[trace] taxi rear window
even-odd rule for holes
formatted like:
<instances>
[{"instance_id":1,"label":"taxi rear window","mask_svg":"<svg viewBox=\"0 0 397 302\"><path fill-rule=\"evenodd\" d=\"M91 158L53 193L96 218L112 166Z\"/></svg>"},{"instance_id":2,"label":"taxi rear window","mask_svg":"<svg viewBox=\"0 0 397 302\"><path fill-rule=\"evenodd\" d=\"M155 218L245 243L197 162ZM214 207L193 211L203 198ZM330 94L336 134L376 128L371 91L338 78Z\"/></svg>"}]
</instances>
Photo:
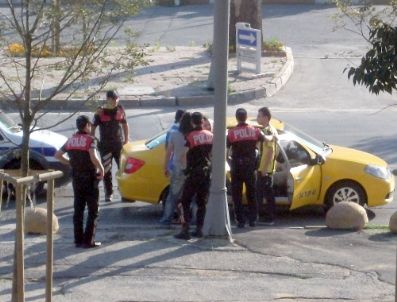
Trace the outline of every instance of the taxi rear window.
<instances>
[{"instance_id":1,"label":"taxi rear window","mask_svg":"<svg viewBox=\"0 0 397 302\"><path fill-rule=\"evenodd\" d=\"M166 136L166 132L163 132L159 134L148 140L145 144L148 149L152 149L155 148L160 145L164 145L165 143Z\"/></svg>"}]
</instances>

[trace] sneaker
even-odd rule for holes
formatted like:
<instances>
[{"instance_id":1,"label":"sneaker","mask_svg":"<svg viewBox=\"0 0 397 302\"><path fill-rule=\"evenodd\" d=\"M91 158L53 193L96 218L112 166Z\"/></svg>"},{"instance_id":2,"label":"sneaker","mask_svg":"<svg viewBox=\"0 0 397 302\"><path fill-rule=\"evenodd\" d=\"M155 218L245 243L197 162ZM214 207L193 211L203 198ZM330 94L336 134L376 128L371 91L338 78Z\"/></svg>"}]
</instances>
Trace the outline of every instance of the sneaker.
<instances>
[{"instance_id":1,"label":"sneaker","mask_svg":"<svg viewBox=\"0 0 397 302\"><path fill-rule=\"evenodd\" d=\"M267 226L271 226L275 224L275 223L274 219L265 219L262 224Z\"/></svg>"},{"instance_id":2,"label":"sneaker","mask_svg":"<svg viewBox=\"0 0 397 302\"><path fill-rule=\"evenodd\" d=\"M237 227L240 228L244 228L245 227L245 223L243 222L238 222Z\"/></svg>"},{"instance_id":3,"label":"sneaker","mask_svg":"<svg viewBox=\"0 0 397 302\"><path fill-rule=\"evenodd\" d=\"M250 227L255 227L256 226L256 222L254 221L250 221L249 224Z\"/></svg>"},{"instance_id":4,"label":"sneaker","mask_svg":"<svg viewBox=\"0 0 397 302\"><path fill-rule=\"evenodd\" d=\"M113 198L113 196L111 193L110 195L106 195L105 198L105 202L111 202Z\"/></svg>"},{"instance_id":5,"label":"sneaker","mask_svg":"<svg viewBox=\"0 0 397 302\"><path fill-rule=\"evenodd\" d=\"M182 230L181 232L173 236L175 237L173 238L185 240L190 240L191 238L191 236L188 231Z\"/></svg>"},{"instance_id":6,"label":"sneaker","mask_svg":"<svg viewBox=\"0 0 397 302\"><path fill-rule=\"evenodd\" d=\"M78 248L82 248L83 247L83 243L75 243L75 247Z\"/></svg>"},{"instance_id":7,"label":"sneaker","mask_svg":"<svg viewBox=\"0 0 397 302\"><path fill-rule=\"evenodd\" d=\"M202 230L199 229L194 231L191 233L192 236L198 238L202 238L203 236Z\"/></svg>"}]
</instances>

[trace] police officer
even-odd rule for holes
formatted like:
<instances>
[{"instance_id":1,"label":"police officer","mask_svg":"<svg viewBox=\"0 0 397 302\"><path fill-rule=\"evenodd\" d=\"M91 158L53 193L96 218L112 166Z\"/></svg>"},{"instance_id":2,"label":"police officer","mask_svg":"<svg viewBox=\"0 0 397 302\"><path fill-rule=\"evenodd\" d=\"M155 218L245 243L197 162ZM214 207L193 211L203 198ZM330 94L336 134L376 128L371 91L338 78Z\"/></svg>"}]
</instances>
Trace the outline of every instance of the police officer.
<instances>
[{"instance_id":1,"label":"police officer","mask_svg":"<svg viewBox=\"0 0 397 302\"><path fill-rule=\"evenodd\" d=\"M242 229L245 225L244 208L242 204L242 192L243 184L245 184L246 190L246 197L249 209L248 220L251 227L255 227L257 216L257 209L255 191L256 150L257 142L263 141L264 137L260 129L249 125L246 123L247 117L247 111L242 108L236 109L237 126L228 130L227 141L228 153L231 159L230 163L231 169L231 177L232 197L234 204L235 215L238 227Z\"/></svg>"},{"instance_id":2,"label":"police officer","mask_svg":"<svg viewBox=\"0 0 397 302\"><path fill-rule=\"evenodd\" d=\"M78 131L56 152L55 157L62 163L71 166L72 171L74 198L74 214L73 218L74 228L74 238L76 247L80 247L89 248L99 246L101 242L95 242L95 232L98 215L98 200L99 196L98 181L104 177L104 169L98 156L96 150L95 138L90 135L91 131L91 122L87 116L82 115L77 118L76 124ZM84 211L87 204L88 214L85 230L83 230ZM69 155L69 159L63 155L66 153Z\"/></svg>"},{"instance_id":3,"label":"police officer","mask_svg":"<svg viewBox=\"0 0 397 302\"><path fill-rule=\"evenodd\" d=\"M179 239L189 240L190 238L189 227L191 218L190 211L190 205L193 197L196 196L197 210L196 227L196 231L192 233L192 236L197 237L203 237L202 229L204 222L205 214L210 182L211 158L210 160L213 140L213 135L210 131L202 129L203 119L203 115L199 112L194 112L191 116L191 121L193 129L186 137L186 145L188 149L186 156L186 168L185 170L186 178L180 201L181 200L183 211L183 216L182 231L174 236Z\"/></svg>"},{"instance_id":4,"label":"police officer","mask_svg":"<svg viewBox=\"0 0 397 302\"><path fill-rule=\"evenodd\" d=\"M258 124L262 125L264 134L266 139L261 148L261 157L259 167L257 173L257 200L259 208L263 208L263 198L266 197L266 210L264 224L270 225L274 224L276 210L273 186L273 176L276 166L277 130L270 125L271 113L267 107L263 107L258 110L257 120Z\"/></svg>"},{"instance_id":5,"label":"police officer","mask_svg":"<svg viewBox=\"0 0 397 302\"><path fill-rule=\"evenodd\" d=\"M105 169L104 183L105 195L105 201L109 202L112 201L113 194L112 175L112 161L115 160L115 161L119 169L119 163L122 146L128 142L129 134L129 129L124 108L119 103L119 97L115 91L107 91L106 98L107 96L107 104L98 108L93 120L92 135L95 136L96 127L99 126L100 140L98 147L101 155L102 163Z\"/></svg>"}]
</instances>

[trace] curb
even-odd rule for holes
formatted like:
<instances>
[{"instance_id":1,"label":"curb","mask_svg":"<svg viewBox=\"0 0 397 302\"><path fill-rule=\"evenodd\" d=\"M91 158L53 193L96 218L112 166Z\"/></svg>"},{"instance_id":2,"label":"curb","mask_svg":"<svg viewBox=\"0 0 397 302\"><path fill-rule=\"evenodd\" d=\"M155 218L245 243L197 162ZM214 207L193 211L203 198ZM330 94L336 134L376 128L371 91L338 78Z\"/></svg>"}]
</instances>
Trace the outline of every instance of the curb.
<instances>
[{"instance_id":1,"label":"curb","mask_svg":"<svg viewBox=\"0 0 397 302\"><path fill-rule=\"evenodd\" d=\"M228 105L233 105L248 102L260 98L270 97L282 88L286 84L293 72L294 66L294 60L291 48L287 47L285 48L287 60L280 72L275 76L271 82L267 82L261 87L241 92L238 92L228 95ZM127 109L143 108L162 107L176 107L174 106L189 107L206 106L214 104L214 94L208 95L173 97L164 97L160 96L152 97L141 97L137 98L132 96L126 97L121 96L120 103ZM51 111L92 111L104 100L98 100L97 104L79 99L77 100L69 99L71 100L54 100L50 102L45 109ZM17 111L18 109L14 101L4 100L0 102L0 110L13 110Z\"/></svg>"},{"instance_id":2,"label":"curb","mask_svg":"<svg viewBox=\"0 0 397 302\"><path fill-rule=\"evenodd\" d=\"M278 75L274 78L272 82L268 83L272 85L267 91L266 89L266 93L265 97L270 97L272 96L278 91L286 84L293 72L294 68L294 60L292 50L289 46L285 48L287 59L287 61Z\"/></svg>"}]
</instances>

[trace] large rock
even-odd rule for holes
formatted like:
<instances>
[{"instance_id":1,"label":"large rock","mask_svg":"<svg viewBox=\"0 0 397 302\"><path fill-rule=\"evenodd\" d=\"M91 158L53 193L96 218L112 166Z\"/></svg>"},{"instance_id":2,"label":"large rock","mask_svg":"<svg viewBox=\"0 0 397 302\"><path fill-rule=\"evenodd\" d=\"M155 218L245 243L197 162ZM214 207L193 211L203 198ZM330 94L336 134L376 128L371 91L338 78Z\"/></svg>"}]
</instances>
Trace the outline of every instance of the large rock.
<instances>
[{"instance_id":1,"label":"large rock","mask_svg":"<svg viewBox=\"0 0 397 302\"><path fill-rule=\"evenodd\" d=\"M42 234L47 234L47 210L45 209L37 207L33 209L27 208L25 212L25 232L27 233ZM59 229L58 219L53 213L52 220L52 225L53 223L52 229L53 233L56 233Z\"/></svg>"},{"instance_id":2,"label":"large rock","mask_svg":"<svg viewBox=\"0 0 397 302\"><path fill-rule=\"evenodd\" d=\"M397 233L397 212L396 212L390 217L389 224L389 228L392 233Z\"/></svg>"},{"instance_id":3,"label":"large rock","mask_svg":"<svg viewBox=\"0 0 397 302\"><path fill-rule=\"evenodd\" d=\"M340 202L332 207L327 213L326 218L326 224L328 228L334 229L355 230L359 230L363 228L368 222L368 217L365 209L360 205L356 203L350 202Z\"/></svg>"}]
</instances>

